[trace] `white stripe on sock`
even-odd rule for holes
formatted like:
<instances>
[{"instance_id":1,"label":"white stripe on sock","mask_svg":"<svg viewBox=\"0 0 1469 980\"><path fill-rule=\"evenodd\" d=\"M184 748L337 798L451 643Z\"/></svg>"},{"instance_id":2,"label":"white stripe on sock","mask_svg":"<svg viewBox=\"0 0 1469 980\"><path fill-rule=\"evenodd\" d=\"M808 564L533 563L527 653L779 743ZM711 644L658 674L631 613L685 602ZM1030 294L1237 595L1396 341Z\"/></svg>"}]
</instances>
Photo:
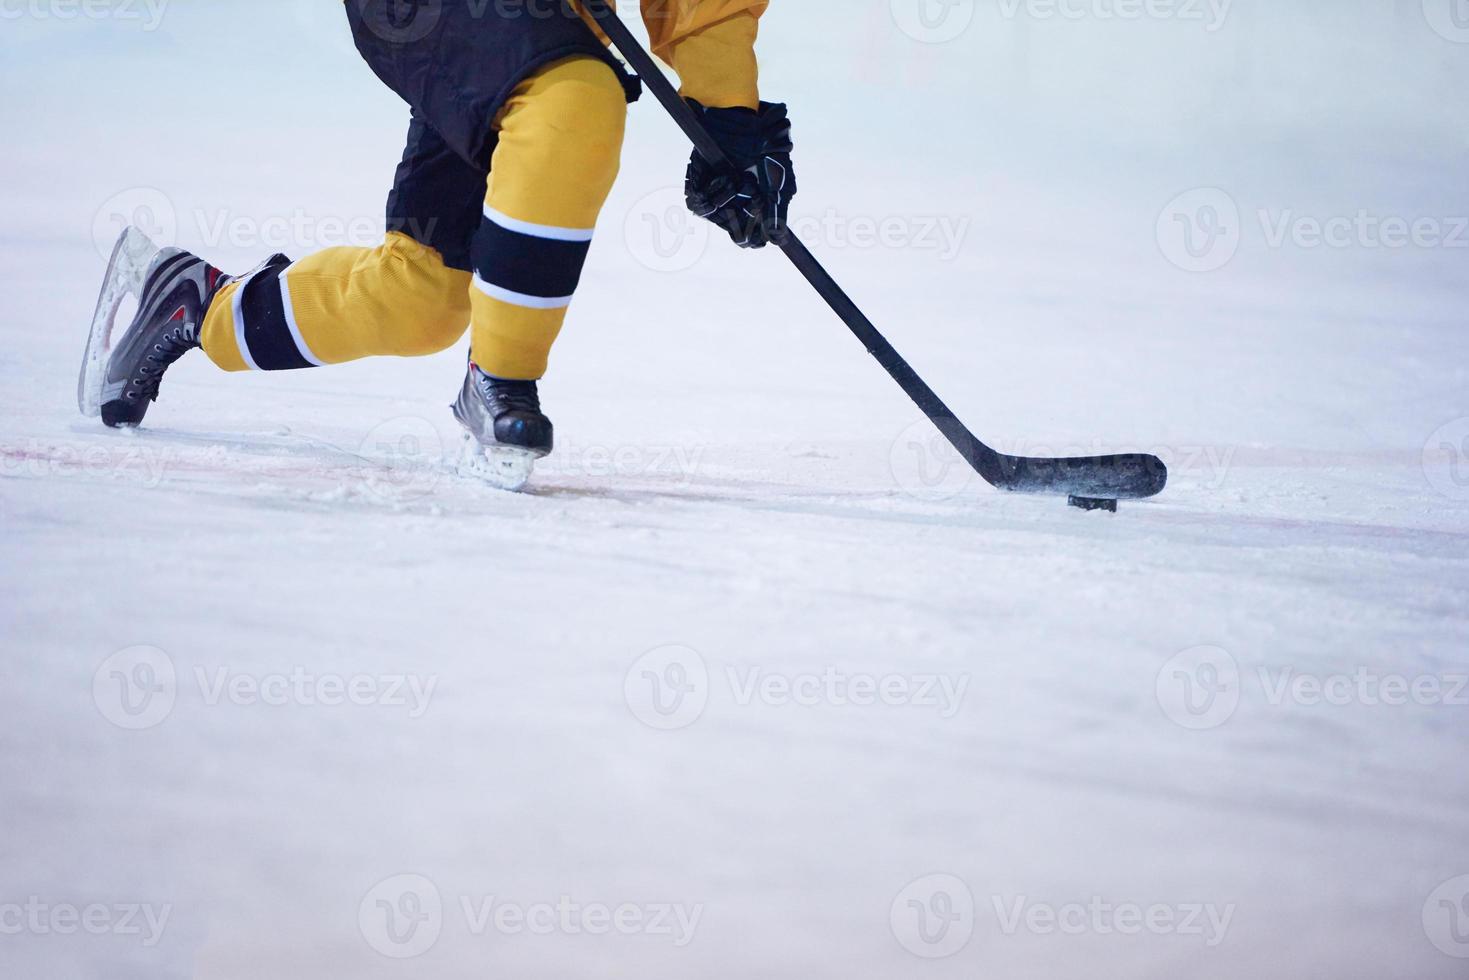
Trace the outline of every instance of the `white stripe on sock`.
<instances>
[{"instance_id":1,"label":"white stripe on sock","mask_svg":"<svg viewBox=\"0 0 1469 980\"><path fill-rule=\"evenodd\" d=\"M487 282L476 274L472 284L483 293L493 298L509 304L526 308L548 310L565 308L570 306L573 296L547 298L528 295L503 288Z\"/></svg>"},{"instance_id":2,"label":"white stripe on sock","mask_svg":"<svg viewBox=\"0 0 1469 980\"><path fill-rule=\"evenodd\" d=\"M249 284L262 270L256 269L241 279L232 299L232 312L238 349L249 370L256 371L261 370L253 358L246 339L243 309L243 297L245 289Z\"/></svg>"},{"instance_id":3,"label":"white stripe on sock","mask_svg":"<svg viewBox=\"0 0 1469 980\"><path fill-rule=\"evenodd\" d=\"M592 242L594 235L594 229L576 229L537 224L512 218L486 204L484 208L485 217L505 229L530 236L545 239L567 242Z\"/></svg>"},{"instance_id":4,"label":"white stripe on sock","mask_svg":"<svg viewBox=\"0 0 1469 980\"><path fill-rule=\"evenodd\" d=\"M310 349L301 332L296 319L287 277L291 267L287 267L280 272L279 279L284 315L288 327L296 347L303 358L314 366L319 367L324 366L325 362L318 358Z\"/></svg>"}]
</instances>

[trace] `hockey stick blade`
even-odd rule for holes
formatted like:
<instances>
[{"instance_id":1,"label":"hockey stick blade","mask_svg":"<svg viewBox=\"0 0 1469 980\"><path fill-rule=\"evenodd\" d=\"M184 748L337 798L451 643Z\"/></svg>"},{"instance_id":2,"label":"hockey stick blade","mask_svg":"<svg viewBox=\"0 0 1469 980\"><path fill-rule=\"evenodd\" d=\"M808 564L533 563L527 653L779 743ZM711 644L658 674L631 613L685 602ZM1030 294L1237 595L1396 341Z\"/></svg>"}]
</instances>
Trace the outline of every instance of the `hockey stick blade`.
<instances>
[{"instance_id":1,"label":"hockey stick blade","mask_svg":"<svg viewBox=\"0 0 1469 980\"><path fill-rule=\"evenodd\" d=\"M1001 479L989 481L1000 489L1012 492L1034 494L1063 494L1069 496L1103 499L1144 499L1157 495L1166 487L1168 476L1166 465L1156 456L1145 454L1126 454L1088 457L1056 458L1015 457L996 453Z\"/></svg>"},{"instance_id":2,"label":"hockey stick blade","mask_svg":"<svg viewBox=\"0 0 1469 980\"><path fill-rule=\"evenodd\" d=\"M1157 456L1142 453L1080 457L1022 457L1000 453L979 440L943 406L925 385L920 392L909 392L923 407L935 406L929 416L938 430L954 447L959 454L986 482L1003 491L1027 494L1053 494L1102 500L1143 499L1157 495L1165 488L1168 478L1167 465ZM894 375L900 385L909 390L908 379Z\"/></svg>"},{"instance_id":3,"label":"hockey stick blade","mask_svg":"<svg viewBox=\"0 0 1469 980\"><path fill-rule=\"evenodd\" d=\"M981 442L965 427L892 346L794 234L789 232L776 244L878 362L985 481L1004 491L1033 494L1058 494L1101 501L1148 498L1161 492L1167 484L1167 469L1162 460L1153 455L1139 454L1068 458L1032 458L1003 455ZM582 0L583 8L599 23L609 38L704 158L714 165L730 165L726 155L650 55L605 0Z\"/></svg>"}]
</instances>

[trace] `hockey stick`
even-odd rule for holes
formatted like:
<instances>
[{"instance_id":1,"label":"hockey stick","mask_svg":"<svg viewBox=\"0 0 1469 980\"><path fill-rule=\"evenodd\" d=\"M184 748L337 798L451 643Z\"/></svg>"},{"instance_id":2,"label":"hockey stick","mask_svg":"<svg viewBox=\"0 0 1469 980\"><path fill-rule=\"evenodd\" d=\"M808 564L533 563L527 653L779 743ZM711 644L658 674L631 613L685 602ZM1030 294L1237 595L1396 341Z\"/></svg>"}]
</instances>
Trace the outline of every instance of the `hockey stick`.
<instances>
[{"instance_id":1,"label":"hockey stick","mask_svg":"<svg viewBox=\"0 0 1469 980\"><path fill-rule=\"evenodd\" d=\"M1140 499L1156 495L1167 485L1167 468L1160 458L1146 454L1064 458L1017 457L997 452L974 436L921 378L838 285L794 233L788 233L779 247L859 340L974 470L992 486L1011 492L1068 494L1073 504L1088 509L1104 508L1114 510L1117 499ZM584 6L703 156L713 165L729 165L727 157L649 54L605 0L582 0Z\"/></svg>"}]
</instances>

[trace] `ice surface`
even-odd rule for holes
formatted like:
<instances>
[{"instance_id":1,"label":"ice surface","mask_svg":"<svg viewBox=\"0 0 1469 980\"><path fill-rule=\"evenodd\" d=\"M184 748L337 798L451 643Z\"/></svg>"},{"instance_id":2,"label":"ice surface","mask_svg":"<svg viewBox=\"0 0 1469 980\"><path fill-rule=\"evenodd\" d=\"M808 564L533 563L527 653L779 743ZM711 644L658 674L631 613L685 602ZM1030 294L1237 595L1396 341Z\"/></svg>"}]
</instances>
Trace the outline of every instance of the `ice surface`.
<instances>
[{"instance_id":1,"label":"ice surface","mask_svg":"<svg viewBox=\"0 0 1469 980\"><path fill-rule=\"evenodd\" d=\"M1174 465L1168 493L1110 516L990 491L938 450L913 410L782 260L676 233L684 146L650 100L634 111L626 164L544 394L563 441L526 496L501 495L452 474L452 400L465 351L295 375L223 376L197 355L172 370L143 431L111 434L76 413L71 386L116 220L141 220L232 270L282 251L372 241L407 119L356 59L334 3L169 3L159 24L31 12L4 24L7 148L0 160L0 376L9 395L0 437L5 682L0 702L0 976L53 978L604 977L1462 978L1469 946L1469 707L1456 684L1469 670L1469 248L1372 245L1371 221L1399 218L1450 239L1468 208L1469 52L1433 3L1234 3L1218 31L1187 20L1044 16L981 3L960 39L923 45L894 26L903 3L775 2L764 32L766 91L792 104L803 188L796 207L814 251L976 433L1008 452L1158 450ZM1234 258L1184 249L1177 217L1201 222L1234 204L1242 236ZM1345 247L1311 246L1309 222L1348 218ZM96 935L51 916L98 903ZM596 905L635 910L596 934ZM335 685L357 685L357 704L321 705ZM1129 929L1128 905L1173 918ZM855 704L868 680L899 703Z\"/></svg>"}]
</instances>

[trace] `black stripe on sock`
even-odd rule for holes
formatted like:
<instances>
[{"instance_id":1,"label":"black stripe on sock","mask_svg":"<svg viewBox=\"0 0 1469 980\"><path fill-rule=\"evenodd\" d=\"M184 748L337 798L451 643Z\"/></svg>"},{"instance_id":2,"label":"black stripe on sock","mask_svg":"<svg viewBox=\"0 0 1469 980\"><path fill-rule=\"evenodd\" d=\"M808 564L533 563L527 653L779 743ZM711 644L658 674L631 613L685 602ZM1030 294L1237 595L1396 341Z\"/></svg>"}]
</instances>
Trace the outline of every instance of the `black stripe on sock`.
<instances>
[{"instance_id":1,"label":"black stripe on sock","mask_svg":"<svg viewBox=\"0 0 1469 980\"><path fill-rule=\"evenodd\" d=\"M268 266L243 287L241 306L244 323L244 336L251 358L262 371L296 370L314 367L299 351L287 325L281 293L281 277L290 263L283 259L280 263Z\"/></svg>"},{"instance_id":2,"label":"black stripe on sock","mask_svg":"<svg viewBox=\"0 0 1469 980\"><path fill-rule=\"evenodd\" d=\"M568 242L542 238L506 229L488 218L484 218L473 242L473 258L475 270L484 281L511 291L541 298L556 298L574 295L590 248L590 242Z\"/></svg>"}]
</instances>

